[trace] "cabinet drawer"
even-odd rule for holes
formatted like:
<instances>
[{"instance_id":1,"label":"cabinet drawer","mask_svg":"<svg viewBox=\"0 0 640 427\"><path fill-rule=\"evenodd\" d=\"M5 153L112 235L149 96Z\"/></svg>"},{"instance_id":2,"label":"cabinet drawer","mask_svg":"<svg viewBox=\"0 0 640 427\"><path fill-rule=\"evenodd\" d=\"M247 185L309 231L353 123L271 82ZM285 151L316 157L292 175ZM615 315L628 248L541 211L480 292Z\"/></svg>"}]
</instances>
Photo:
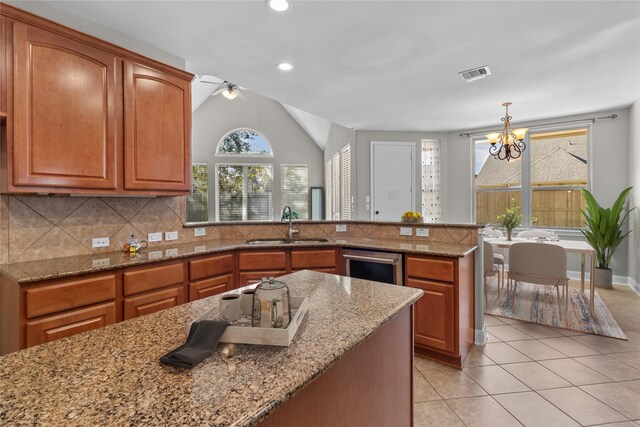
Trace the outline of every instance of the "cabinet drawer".
<instances>
[{"instance_id":1,"label":"cabinet drawer","mask_svg":"<svg viewBox=\"0 0 640 427\"><path fill-rule=\"evenodd\" d=\"M184 283L184 273L182 263L146 268L134 271L124 272L124 295L126 296L165 287L172 285Z\"/></svg>"},{"instance_id":2,"label":"cabinet drawer","mask_svg":"<svg viewBox=\"0 0 640 427\"><path fill-rule=\"evenodd\" d=\"M116 282L115 275L94 277L29 289L25 291L26 307L26 317L31 318L67 310L101 302L115 299Z\"/></svg>"},{"instance_id":3,"label":"cabinet drawer","mask_svg":"<svg viewBox=\"0 0 640 427\"><path fill-rule=\"evenodd\" d=\"M184 289L181 285L180 287L174 287L125 298L124 301L124 320L130 319L180 305L184 303Z\"/></svg>"},{"instance_id":4,"label":"cabinet drawer","mask_svg":"<svg viewBox=\"0 0 640 427\"><path fill-rule=\"evenodd\" d=\"M286 269L286 253L283 251L255 251L250 252L239 252L239 271L256 270L282 270Z\"/></svg>"},{"instance_id":5,"label":"cabinet drawer","mask_svg":"<svg viewBox=\"0 0 640 427\"><path fill-rule=\"evenodd\" d=\"M220 276L190 283L189 288L189 301L193 301L222 293L234 288L233 277L232 273Z\"/></svg>"},{"instance_id":6,"label":"cabinet drawer","mask_svg":"<svg viewBox=\"0 0 640 427\"><path fill-rule=\"evenodd\" d=\"M451 282L454 282L455 278L454 269L455 271L455 264L453 260L407 256L406 259L406 268L408 277L413 277Z\"/></svg>"},{"instance_id":7,"label":"cabinet drawer","mask_svg":"<svg viewBox=\"0 0 640 427\"><path fill-rule=\"evenodd\" d=\"M336 267L336 250L295 250L291 252L291 269L307 269L327 267Z\"/></svg>"},{"instance_id":8,"label":"cabinet drawer","mask_svg":"<svg viewBox=\"0 0 640 427\"><path fill-rule=\"evenodd\" d=\"M242 287L250 284L254 284L260 282L263 278L274 277L278 277L286 274L286 270L266 270L264 271L240 272L239 274L238 287Z\"/></svg>"},{"instance_id":9,"label":"cabinet drawer","mask_svg":"<svg viewBox=\"0 0 640 427\"><path fill-rule=\"evenodd\" d=\"M455 289L453 285L412 279L407 279L406 286L424 290L424 295L414 304L414 342L419 345L453 354L455 350L455 331L457 322L455 315Z\"/></svg>"},{"instance_id":10,"label":"cabinet drawer","mask_svg":"<svg viewBox=\"0 0 640 427\"><path fill-rule=\"evenodd\" d=\"M189 266L189 270L190 280L197 280L209 277L216 276L226 273L232 272L234 268L233 254L225 254L210 257L205 259L190 261Z\"/></svg>"},{"instance_id":11,"label":"cabinet drawer","mask_svg":"<svg viewBox=\"0 0 640 427\"><path fill-rule=\"evenodd\" d=\"M103 327L115 323L116 316L115 303L111 302L105 304L77 310L26 323L26 347L29 347L67 337L80 333Z\"/></svg>"}]
</instances>

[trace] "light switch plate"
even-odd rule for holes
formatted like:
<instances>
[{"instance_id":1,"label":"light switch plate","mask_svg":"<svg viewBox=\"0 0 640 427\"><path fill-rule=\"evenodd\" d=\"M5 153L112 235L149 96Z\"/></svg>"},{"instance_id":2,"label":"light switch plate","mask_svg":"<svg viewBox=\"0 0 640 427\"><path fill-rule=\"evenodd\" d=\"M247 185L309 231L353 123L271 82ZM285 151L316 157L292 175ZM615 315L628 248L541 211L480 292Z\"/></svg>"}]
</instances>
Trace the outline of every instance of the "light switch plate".
<instances>
[{"instance_id":1,"label":"light switch plate","mask_svg":"<svg viewBox=\"0 0 640 427\"><path fill-rule=\"evenodd\" d=\"M156 232L152 233L148 233L148 237L147 242L149 242L149 243L162 241L162 232Z\"/></svg>"},{"instance_id":2,"label":"light switch plate","mask_svg":"<svg viewBox=\"0 0 640 427\"><path fill-rule=\"evenodd\" d=\"M423 237L428 237L429 235L429 229L427 228L417 228L416 231L416 236Z\"/></svg>"},{"instance_id":3,"label":"light switch plate","mask_svg":"<svg viewBox=\"0 0 640 427\"><path fill-rule=\"evenodd\" d=\"M412 228L408 227L401 227L400 230L400 235L405 236L412 236Z\"/></svg>"},{"instance_id":4,"label":"light switch plate","mask_svg":"<svg viewBox=\"0 0 640 427\"><path fill-rule=\"evenodd\" d=\"M96 238L92 239L92 248L108 247L110 243L109 244L110 240L107 236L103 238Z\"/></svg>"},{"instance_id":5,"label":"light switch plate","mask_svg":"<svg viewBox=\"0 0 640 427\"><path fill-rule=\"evenodd\" d=\"M206 235L206 231L205 228L194 228L194 237L201 237Z\"/></svg>"},{"instance_id":6,"label":"light switch plate","mask_svg":"<svg viewBox=\"0 0 640 427\"><path fill-rule=\"evenodd\" d=\"M109 266L110 262L110 259L108 258L104 258L100 259L96 259L92 261L92 267L94 268L105 267Z\"/></svg>"},{"instance_id":7,"label":"light switch plate","mask_svg":"<svg viewBox=\"0 0 640 427\"><path fill-rule=\"evenodd\" d=\"M178 249L176 248L172 248L170 249L165 249L165 256L169 257L174 256L178 256L179 254Z\"/></svg>"},{"instance_id":8,"label":"light switch plate","mask_svg":"<svg viewBox=\"0 0 640 427\"><path fill-rule=\"evenodd\" d=\"M169 232L165 232L165 240L168 241L177 240L178 238L178 232L176 231L173 231Z\"/></svg>"},{"instance_id":9,"label":"light switch plate","mask_svg":"<svg viewBox=\"0 0 640 427\"><path fill-rule=\"evenodd\" d=\"M345 224L336 224L336 232L346 232L347 230L347 225Z\"/></svg>"}]
</instances>

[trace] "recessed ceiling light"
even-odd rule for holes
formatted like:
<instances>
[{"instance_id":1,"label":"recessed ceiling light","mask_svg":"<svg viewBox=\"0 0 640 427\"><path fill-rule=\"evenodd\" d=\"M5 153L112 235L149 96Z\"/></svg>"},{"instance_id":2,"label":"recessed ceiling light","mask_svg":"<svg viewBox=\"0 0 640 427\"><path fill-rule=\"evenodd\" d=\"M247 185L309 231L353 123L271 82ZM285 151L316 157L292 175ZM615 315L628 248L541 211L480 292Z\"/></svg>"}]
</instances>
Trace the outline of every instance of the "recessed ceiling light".
<instances>
[{"instance_id":1,"label":"recessed ceiling light","mask_svg":"<svg viewBox=\"0 0 640 427\"><path fill-rule=\"evenodd\" d=\"M287 11L290 7L290 4L288 0L268 0L268 4L271 9L277 12L283 12Z\"/></svg>"},{"instance_id":2,"label":"recessed ceiling light","mask_svg":"<svg viewBox=\"0 0 640 427\"><path fill-rule=\"evenodd\" d=\"M283 62L279 64L278 63L277 67L279 70L284 71L290 71L294 68L292 64L285 62Z\"/></svg>"}]
</instances>

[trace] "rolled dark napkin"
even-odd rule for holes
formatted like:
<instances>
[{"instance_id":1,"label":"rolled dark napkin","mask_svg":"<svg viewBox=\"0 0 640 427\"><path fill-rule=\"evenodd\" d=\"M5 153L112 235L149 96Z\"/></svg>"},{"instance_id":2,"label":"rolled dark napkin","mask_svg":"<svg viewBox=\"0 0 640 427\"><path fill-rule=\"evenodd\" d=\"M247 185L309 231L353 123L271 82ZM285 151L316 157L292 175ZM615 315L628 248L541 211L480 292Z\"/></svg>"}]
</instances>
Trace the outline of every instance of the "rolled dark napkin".
<instances>
[{"instance_id":1,"label":"rolled dark napkin","mask_svg":"<svg viewBox=\"0 0 640 427\"><path fill-rule=\"evenodd\" d=\"M228 325L226 322L207 320L201 320L192 324L185 344L180 346L161 357L159 362L185 368L192 368L208 357L214 352L217 345Z\"/></svg>"}]
</instances>

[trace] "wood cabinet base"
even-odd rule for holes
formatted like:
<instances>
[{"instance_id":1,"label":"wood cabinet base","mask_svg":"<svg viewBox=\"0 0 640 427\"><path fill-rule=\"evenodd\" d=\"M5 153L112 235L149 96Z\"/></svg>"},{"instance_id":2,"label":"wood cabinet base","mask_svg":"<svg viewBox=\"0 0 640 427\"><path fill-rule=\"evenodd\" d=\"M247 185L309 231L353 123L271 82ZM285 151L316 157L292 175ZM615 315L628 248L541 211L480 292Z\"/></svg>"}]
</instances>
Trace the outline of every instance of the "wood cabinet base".
<instances>
[{"instance_id":1,"label":"wood cabinet base","mask_svg":"<svg viewBox=\"0 0 640 427\"><path fill-rule=\"evenodd\" d=\"M305 388L266 418L260 425L264 427L279 426L393 426L413 426L413 354L412 307L408 307Z\"/></svg>"}]
</instances>

